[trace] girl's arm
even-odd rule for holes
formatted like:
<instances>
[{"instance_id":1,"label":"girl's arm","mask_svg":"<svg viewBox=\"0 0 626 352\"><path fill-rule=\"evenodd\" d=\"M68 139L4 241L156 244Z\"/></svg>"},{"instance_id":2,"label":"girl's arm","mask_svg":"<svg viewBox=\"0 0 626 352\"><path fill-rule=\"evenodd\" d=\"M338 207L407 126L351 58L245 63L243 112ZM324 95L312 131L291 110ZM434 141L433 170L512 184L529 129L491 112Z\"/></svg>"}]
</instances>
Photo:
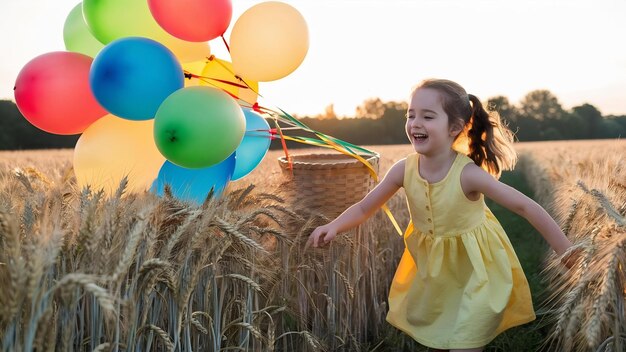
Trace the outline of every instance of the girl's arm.
<instances>
[{"instance_id":1,"label":"girl's arm","mask_svg":"<svg viewBox=\"0 0 626 352\"><path fill-rule=\"evenodd\" d=\"M346 231L362 223L396 193L399 188L403 186L405 163L405 158L394 164L380 183L360 201L347 209L335 219L327 224L316 228L312 233L307 241L306 246L312 245L315 247L330 242L338 233Z\"/></svg>"},{"instance_id":2,"label":"girl's arm","mask_svg":"<svg viewBox=\"0 0 626 352\"><path fill-rule=\"evenodd\" d=\"M473 163L469 163L463 170L461 177L461 185L463 190L466 195L478 192L483 194L497 203L525 218L538 230L555 252L559 255L563 255L572 244L552 217L539 205L531 199L515 189L497 180L491 175Z\"/></svg>"}]
</instances>

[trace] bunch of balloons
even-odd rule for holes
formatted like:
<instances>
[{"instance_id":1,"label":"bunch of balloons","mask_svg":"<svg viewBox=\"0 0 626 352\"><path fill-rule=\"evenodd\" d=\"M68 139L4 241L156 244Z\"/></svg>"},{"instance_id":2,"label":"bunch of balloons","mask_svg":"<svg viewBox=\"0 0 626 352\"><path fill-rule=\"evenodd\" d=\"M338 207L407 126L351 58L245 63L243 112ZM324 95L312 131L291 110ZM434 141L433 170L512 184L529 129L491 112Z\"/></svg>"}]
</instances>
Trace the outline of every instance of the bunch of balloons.
<instances>
[{"instance_id":1,"label":"bunch of balloons","mask_svg":"<svg viewBox=\"0 0 626 352\"><path fill-rule=\"evenodd\" d=\"M14 94L18 108L30 123L47 132L57 134L82 134L75 146L73 164L79 185L114 192L124 176L128 178L128 190L135 191L150 189L160 194L168 183L174 194L182 199L202 202L211 190L218 196L229 181L240 179L252 171L266 155L271 139L270 127L258 108L254 109L258 94L258 83L280 79L294 71L302 62L308 50L308 29L302 15L290 5L273 1L259 3L243 13L232 26L229 46L223 36L231 22L232 5L230 0L84 0L71 10L64 24L63 35L67 51L51 52L37 57L26 64L17 77ZM207 42L220 37L229 50L232 62L212 56Z\"/></svg>"}]
</instances>

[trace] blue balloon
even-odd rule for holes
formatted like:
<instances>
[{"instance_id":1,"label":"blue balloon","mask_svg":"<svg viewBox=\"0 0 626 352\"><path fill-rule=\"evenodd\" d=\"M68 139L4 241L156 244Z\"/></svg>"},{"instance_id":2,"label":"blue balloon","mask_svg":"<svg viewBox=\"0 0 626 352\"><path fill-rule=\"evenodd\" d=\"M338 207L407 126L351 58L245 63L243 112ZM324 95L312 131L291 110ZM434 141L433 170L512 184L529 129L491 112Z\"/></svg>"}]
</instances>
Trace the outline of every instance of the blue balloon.
<instances>
[{"instance_id":1,"label":"blue balloon","mask_svg":"<svg viewBox=\"0 0 626 352\"><path fill-rule=\"evenodd\" d=\"M157 179L153 183L151 191L162 197L166 183L170 185L173 195L180 200L189 201L199 204L203 203L212 188L214 197L219 197L231 178L235 167L235 152L221 163L205 168L197 169L190 169L178 166L167 160L160 169Z\"/></svg>"},{"instance_id":2,"label":"blue balloon","mask_svg":"<svg viewBox=\"0 0 626 352\"><path fill-rule=\"evenodd\" d=\"M95 58L91 67L89 80L91 88L97 101L108 111L113 115L132 120L147 120L153 118L162 102L172 93L184 86L184 74L180 64L172 52L163 45L151 39L140 37L125 37L114 41L105 46Z\"/></svg>"},{"instance_id":3,"label":"blue balloon","mask_svg":"<svg viewBox=\"0 0 626 352\"><path fill-rule=\"evenodd\" d=\"M238 180L245 176L255 169L265 156L269 148L271 140L271 135L269 131L269 125L261 115L248 108L243 109L246 120L246 132L242 141L236 150L236 161L235 170L231 180Z\"/></svg>"}]
</instances>

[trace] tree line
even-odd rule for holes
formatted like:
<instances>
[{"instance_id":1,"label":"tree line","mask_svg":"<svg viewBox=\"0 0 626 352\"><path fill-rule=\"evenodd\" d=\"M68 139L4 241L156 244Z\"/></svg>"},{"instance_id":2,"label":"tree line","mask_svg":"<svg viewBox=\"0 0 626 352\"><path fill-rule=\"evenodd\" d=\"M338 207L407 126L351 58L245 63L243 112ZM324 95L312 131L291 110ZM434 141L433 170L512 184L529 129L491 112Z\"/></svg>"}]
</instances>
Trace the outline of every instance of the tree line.
<instances>
[{"instance_id":1,"label":"tree line","mask_svg":"<svg viewBox=\"0 0 626 352\"><path fill-rule=\"evenodd\" d=\"M498 112L502 120L515 134L516 141L535 141L621 138L626 136L626 115L614 116L605 116L593 105L586 103L567 110L561 105L556 96L547 90L530 91L518 104L513 104L504 96L494 96L483 103L486 109ZM384 102L377 98L365 100L356 110L358 118L337 118L331 105L327 107L325 113L314 117L305 117L300 120L313 129L357 145L398 144L406 142L404 127L407 109L407 102Z\"/></svg>"},{"instance_id":2,"label":"tree line","mask_svg":"<svg viewBox=\"0 0 626 352\"><path fill-rule=\"evenodd\" d=\"M518 141L531 141L620 138L626 136L626 115L614 116L605 116L594 106L586 103L569 109L563 108L556 96L547 90L530 91L518 104L513 104L504 96L496 96L488 99L484 104L488 109L497 111L503 120L515 134ZM315 116L295 116L312 129L357 145L397 144L406 143L404 127L407 106L406 102L384 102L377 98L371 98L364 101L356 110L354 118L339 118L335 113L332 105L328 106L323 114ZM32 126L21 114L14 103L8 100L0 100L0 150L59 148L73 148L79 136L62 136L46 133ZM299 147L304 145L289 142L288 147ZM281 148L280 143L274 141L271 148ZM297 131L289 131L289 134L307 136Z\"/></svg>"},{"instance_id":3,"label":"tree line","mask_svg":"<svg viewBox=\"0 0 626 352\"><path fill-rule=\"evenodd\" d=\"M7 100L0 100L0 150L40 149L61 148L73 148L80 135L63 136L47 133L31 125L23 116L18 109L14 102Z\"/></svg>"}]
</instances>

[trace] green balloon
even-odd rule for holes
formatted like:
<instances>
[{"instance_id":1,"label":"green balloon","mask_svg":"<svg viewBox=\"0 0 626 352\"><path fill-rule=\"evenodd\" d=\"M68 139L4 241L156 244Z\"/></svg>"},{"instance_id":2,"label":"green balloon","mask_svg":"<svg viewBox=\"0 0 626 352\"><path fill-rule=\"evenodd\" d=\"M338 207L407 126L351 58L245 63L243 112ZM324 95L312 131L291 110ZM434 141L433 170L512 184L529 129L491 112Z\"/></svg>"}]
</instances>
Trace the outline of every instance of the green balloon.
<instances>
[{"instance_id":1,"label":"green balloon","mask_svg":"<svg viewBox=\"0 0 626 352\"><path fill-rule=\"evenodd\" d=\"M153 37L160 35L160 28L150 13L147 1L125 0L84 0L82 6L85 19L94 36L102 42L107 44L112 41L119 38L129 36L140 36L157 39Z\"/></svg>"},{"instance_id":2,"label":"green balloon","mask_svg":"<svg viewBox=\"0 0 626 352\"><path fill-rule=\"evenodd\" d=\"M220 163L232 154L240 144L244 136L246 124L243 112L237 102L226 93L217 88L202 86L194 86L181 89L173 93L164 100L157 111L154 124L154 138L158 149L168 160L177 165L187 168L204 168Z\"/></svg>"},{"instance_id":3,"label":"green balloon","mask_svg":"<svg viewBox=\"0 0 626 352\"><path fill-rule=\"evenodd\" d=\"M63 29L63 37L65 46L68 51L77 52L93 57L97 55L104 46L101 42L96 39L91 33L84 19L82 11L82 3L79 3L71 10L65 21Z\"/></svg>"},{"instance_id":4,"label":"green balloon","mask_svg":"<svg viewBox=\"0 0 626 352\"><path fill-rule=\"evenodd\" d=\"M192 43L174 37L161 28L150 12L147 0L83 0L82 7L84 18L91 32L100 42L107 44L119 38L134 36L150 38L166 46L178 57L181 62L187 62L199 60L209 55L210 51L207 43Z\"/></svg>"}]
</instances>

